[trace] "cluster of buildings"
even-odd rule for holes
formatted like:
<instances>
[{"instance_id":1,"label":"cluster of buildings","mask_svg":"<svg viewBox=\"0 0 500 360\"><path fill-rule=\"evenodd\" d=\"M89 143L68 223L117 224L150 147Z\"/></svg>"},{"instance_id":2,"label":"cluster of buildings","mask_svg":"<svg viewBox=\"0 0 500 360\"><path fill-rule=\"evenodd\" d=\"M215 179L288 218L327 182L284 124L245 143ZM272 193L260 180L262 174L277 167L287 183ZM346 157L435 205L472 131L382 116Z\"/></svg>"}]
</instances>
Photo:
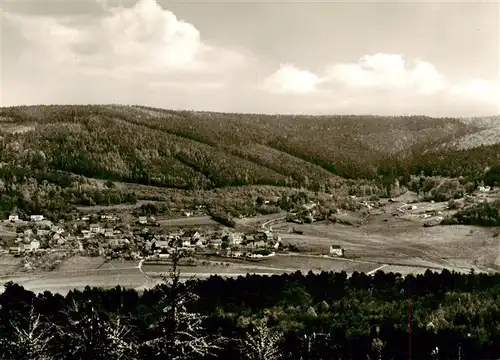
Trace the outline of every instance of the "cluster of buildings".
<instances>
[{"instance_id":1,"label":"cluster of buildings","mask_svg":"<svg viewBox=\"0 0 500 360\"><path fill-rule=\"evenodd\" d=\"M264 230L255 232L251 234L246 234L237 232L225 231L221 233L213 232L215 233L205 234L195 230L181 231L163 235L155 235L148 243L148 248L159 257L166 257L175 249L182 249L186 251L196 252L198 250L211 250L220 255L235 257L240 257L251 254L256 251L261 250L277 250L282 246L281 237L277 236L271 231Z\"/></svg>"},{"instance_id":2,"label":"cluster of buildings","mask_svg":"<svg viewBox=\"0 0 500 360\"><path fill-rule=\"evenodd\" d=\"M62 226L45 219L43 215L32 215L29 222L22 222L17 215L9 215L9 221L20 225L17 230L17 235L14 241L16 245L9 247L8 252L16 256L20 256L21 254L43 252L50 248L55 248L64 246L67 238L71 238L69 232Z\"/></svg>"},{"instance_id":3,"label":"cluster of buildings","mask_svg":"<svg viewBox=\"0 0 500 360\"><path fill-rule=\"evenodd\" d=\"M16 225L17 236L15 240L15 246L8 247L8 252L16 256L28 255L50 251L73 251L95 255L108 255L116 257L144 257L152 255L165 256L175 249L182 249L192 252L205 253L209 252L234 257L251 256L256 253L269 250L269 252L279 249L282 245L281 238L269 230L263 229L250 233L235 232L230 230L219 231L181 230L170 233L163 233L150 227L157 224L155 217L140 216L135 220L136 227L131 224L122 224L119 218L113 215L102 215L82 216L75 222L64 224L55 224L48 220L42 215L31 215L28 221L21 221L17 215L10 215L8 221Z\"/></svg>"}]
</instances>

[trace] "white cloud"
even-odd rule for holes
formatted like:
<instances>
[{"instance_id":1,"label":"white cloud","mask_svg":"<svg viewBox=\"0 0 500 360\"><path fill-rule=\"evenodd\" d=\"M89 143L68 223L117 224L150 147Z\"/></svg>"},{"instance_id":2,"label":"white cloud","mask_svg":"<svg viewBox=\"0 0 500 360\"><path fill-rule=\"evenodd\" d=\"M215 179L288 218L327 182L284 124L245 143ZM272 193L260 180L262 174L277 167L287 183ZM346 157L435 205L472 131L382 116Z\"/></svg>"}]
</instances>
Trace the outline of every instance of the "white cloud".
<instances>
[{"instance_id":1,"label":"white cloud","mask_svg":"<svg viewBox=\"0 0 500 360\"><path fill-rule=\"evenodd\" d=\"M444 116L449 115L457 116L500 111L500 83L477 79L459 82L452 82L439 72L433 64L425 60L417 59L408 64L400 54L378 54L364 56L357 62L331 64L325 67L325 72L315 73L304 69L300 70L290 64L283 66L265 79L264 91L293 94L300 93L309 93L313 95L303 99L295 98L297 103L302 103L305 108L319 109L323 112L334 112L339 111L343 113L356 112L385 114L404 113L420 113Z\"/></svg>"},{"instance_id":2,"label":"white cloud","mask_svg":"<svg viewBox=\"0 0 500 360\"><path fill-rule=\"evenodd\" d=\"M45 16L22 16L15 14L6 14L6 19L16 25L31 44L29 56L37 55L38 60L45 60L45 64L72 67L72 69L94 74L103 73L117 77L126 76L134 76L134 73L168 74L183 72L198 72L223 73L245 65L246 60L244 55L238 52L209 45L201 39L200 32L191 24L177 18L175 14L163 8L154 0L139 0L134 6L106 8L105 15L98 19L79 17L56 18Z\"/></svg>"},{"instance_id":3,"label":"white cloud","mask_svg":"<svg viewBox=\"0 0 500 360\"><path fill-rule=\"evenodd\" d=\"M277 71L264 79L262 86L263 89L273 93L297 93L301 94L308 93L315 91L317 86L323 81L315 74L309 71L299 69L291 64L283 64Z\"/></svg>"},{"instance_id":4,"label":"white cloud","mask_svg":"<svg viewBox=\"0 0 500 360\"><path fill-rule=\"evenodd\" d=\"M416 60L411 68L407 66L402 56L395 54L387 54L380 53L373 55L367 55L362 57L358 63L336 64L328 67L326 73L327 78L344 84L351 87L393 89L410 89L423 94L429 94L442 90L445 86L445 82L442 76L431 63L424 61Z\"/></svg>"},{"instance_id":5,"label":"white cloud","mask_svg":"<svg viewBox=\"0 0 500 360\"><path fill-rule=\"evenodd\" d=\"M2 78L3 91L0 106L33 103L107 103L146 104L159 107L201 109L236 112L327 113L371 113L384 114L421 113L433 115L476 115L500 110L500 84L478 79L456 82L445 78L432 63L421 59L404 59L401 55L379 53L340 63L332 63L319 72L285 63L259 82L257 74L267 67L267 59L258 61L249 53L242 49L231 49L208 42L194 25L180 19L173 13L163 8L154 0L140 0L133 6L110 7L109 2L100 0L102 7L99 16L39 16L15 13L3 13L5 33L3 37Z\"/></svg>"}]
</instances>

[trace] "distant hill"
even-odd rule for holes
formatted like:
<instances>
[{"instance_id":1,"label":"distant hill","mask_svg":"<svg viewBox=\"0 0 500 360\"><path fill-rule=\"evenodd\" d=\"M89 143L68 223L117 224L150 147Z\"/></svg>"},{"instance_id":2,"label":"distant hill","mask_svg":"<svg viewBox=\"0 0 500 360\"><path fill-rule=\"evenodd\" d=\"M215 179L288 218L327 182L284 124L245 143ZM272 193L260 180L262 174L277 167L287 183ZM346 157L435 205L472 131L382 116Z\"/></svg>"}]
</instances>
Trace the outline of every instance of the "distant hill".
<instances>
[{"instance_id":1,"label":"distant hill","mask_svg":"<svg viewBox=\"0 0 500 360\"><path fill-rule=\"evenodd\" d=\"M0 108L0 161L6 166L16 166L43 171L62 171L94 178L184 189L205 189L230 186L260 184L287 186L301 186L316 190L339 187L346 179L382 179L424 172L433 175L478 177L483 174L485 167L500 163L500 142L498 120L466 121L454 118L357 116L284 116L163 110L141 106L95 105L89 106L35 106ZM472 146L462 146L465 141Z\"/></svg>"},{"instance_id":2,"label":"distant hill","mask_svg":"<svg viewBox=\"0 0 500 360\"><path fill-rule=\"evenodd\" d=\"M497 144L500 142L500 116L493 116L491 117L462 119L465 124L474 126L477 130L477 131L463 136L455 140L450 144L445 144L458 149L469 149L481 146L485 146Z\"/></svg>"}]
</instances>

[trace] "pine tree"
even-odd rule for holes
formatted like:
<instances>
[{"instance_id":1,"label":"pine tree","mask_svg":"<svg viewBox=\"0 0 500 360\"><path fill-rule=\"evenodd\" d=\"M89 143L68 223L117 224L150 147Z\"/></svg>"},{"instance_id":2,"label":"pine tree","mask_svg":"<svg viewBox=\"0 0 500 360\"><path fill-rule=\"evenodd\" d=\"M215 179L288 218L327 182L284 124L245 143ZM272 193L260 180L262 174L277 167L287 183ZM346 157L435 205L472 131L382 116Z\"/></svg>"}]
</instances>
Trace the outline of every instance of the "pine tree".
<instances>
[{"instance_id":1,"label":"pine tree","mask_svg":"<svg viewBox=\"0 0 500 360\"><path fill-rule=\"evenodd\" d=\"M212 354L219 349L219 345L224 339L205 334L203 323L205 317L200 314L188 311L188 307L199 299L190 285L182 284L180 280L180 271L178 267L180 260L185 256L180 249L175 249L171 256L173 265L168 275L162 275L165 292L158 306L159 312L157 320L149 326L155 336L141 344L142 351L162 359L177 360L185 360L197 357L203 357Z\"/></svg>"},{"instance_id":2,"label":"pine tree","mask_svg":"<svg viewBox=\"0 0 500 360\"><path fill-rule=\"evenodd\" d=\"M279 350L279 344L282 338L282 334L269 328L267 324L267 319L260 319L257 323L252 333L247 333L240 343L241 356L249 360L276 360L281 358L281 354Z\"/></svg>"},{"instance_id":3,"label":"pine tree","mask_svg":"<svg viewBox=\"0 0 500 360\"><path fill-rule=\"evenodd\" d=\"M30 308L28 316L17 321L11 321L11 325L13 330L13 339L6 344L4 344L9 354L9 358L19 360L49 360L54 359L49 353L48 349L50 342L53 338L51 334L52 326L43 321L41 315L36 312L33 305Z\"/></svg>"}]
</instances>

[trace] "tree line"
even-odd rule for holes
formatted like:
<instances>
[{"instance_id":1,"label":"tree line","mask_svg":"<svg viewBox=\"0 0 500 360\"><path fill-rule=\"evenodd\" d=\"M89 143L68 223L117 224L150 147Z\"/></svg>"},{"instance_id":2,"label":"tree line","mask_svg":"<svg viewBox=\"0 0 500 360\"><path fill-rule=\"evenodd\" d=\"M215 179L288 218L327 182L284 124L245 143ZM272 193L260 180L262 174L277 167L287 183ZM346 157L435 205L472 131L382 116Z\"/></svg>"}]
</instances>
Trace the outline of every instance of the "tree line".
<instances>
[{"instance_id":1,"label":"tree line","mask_svg":"<svg viewBox=\"0 0 500 360\"><path fill-rule=\"evenodd\" d=\"M423 275L403 277L399 274L378 272L371 276L356 272L349 277L345 272L297 273L269 276L248 275L230 279L213 275L210 279L181 282L175 264L172 271L164 276L164 283L141 293L118 286L111 289L89 288L71 291L65 296L46 292L36 295L13 283L8 283L0 297L0 359L11 359L230 359L409 359L411 342L411 359L497 359L500 355L500 332L498 326L500 314L500 275L474 274L460 274L447 271L440 273L428 271Z\"/></svg>"}]
</instances>

